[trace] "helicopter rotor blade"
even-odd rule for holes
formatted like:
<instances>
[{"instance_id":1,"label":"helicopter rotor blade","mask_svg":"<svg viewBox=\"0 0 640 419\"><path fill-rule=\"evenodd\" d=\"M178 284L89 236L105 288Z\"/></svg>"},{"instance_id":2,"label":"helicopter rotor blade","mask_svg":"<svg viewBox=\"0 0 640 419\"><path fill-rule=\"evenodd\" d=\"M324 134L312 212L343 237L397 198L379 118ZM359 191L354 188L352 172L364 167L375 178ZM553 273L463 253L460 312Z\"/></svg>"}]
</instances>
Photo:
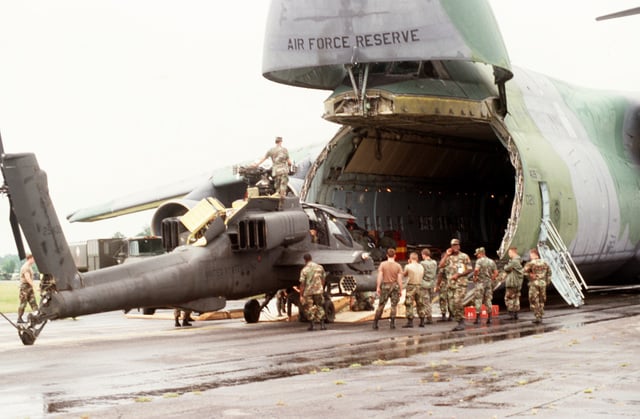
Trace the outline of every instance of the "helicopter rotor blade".
<instances>
[{"instance_id":1,"label":"helicopter rotor blade","mask_svg":"<svg viewBox=\"0 0 640 419\"><path fill-rule=\"evenodd\" d=\"M14 211L12 200L6 184L5 184L0 187L0 192L5 193L9 199L10 212L9 216L9 220L13 233L16 246L20 260L24 259L26 256L24 245L17 217ZM0 161L4 155L4 148L1 135L0 133ZM4 178L4 167L2 167L3 176Z\"/></svg>"},{"instance_id":2,"label":"helicopter rotor blade","mask_svg":"<svg viewBox=\"0 0 640 419\"><path fill-rule=\"evenodd\" d=\"M613 13L597 17L595 21L599 21L617 18L631 16L631 15L640 14L640 7L635 7L637 8L633 8Z\"/></svg>"}]
</instances>

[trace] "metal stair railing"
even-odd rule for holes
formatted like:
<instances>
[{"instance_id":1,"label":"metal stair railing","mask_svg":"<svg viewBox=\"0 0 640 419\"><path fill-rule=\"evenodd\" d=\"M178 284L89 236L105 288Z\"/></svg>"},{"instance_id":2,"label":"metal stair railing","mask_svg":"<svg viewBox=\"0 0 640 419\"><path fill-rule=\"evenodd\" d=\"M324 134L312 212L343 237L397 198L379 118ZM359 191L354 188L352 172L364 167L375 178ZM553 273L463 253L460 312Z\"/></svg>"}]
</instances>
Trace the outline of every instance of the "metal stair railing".
<instances>
[{"instance_id":1,"label":"metal stair railing","mask_svg":"<svg viewBox=\"0 0 640 419\"><path fill-rule=\"evenodd\" d=\"M550 265L552 272L552 283L568 304L578 307L584 304L584 295L582 292L582 285L585 289L589 289L587 285L574 262L559 233L549 218L543 218L541 224L541 239L538 247L544 260Z\"/></svg>"}]
</instances>

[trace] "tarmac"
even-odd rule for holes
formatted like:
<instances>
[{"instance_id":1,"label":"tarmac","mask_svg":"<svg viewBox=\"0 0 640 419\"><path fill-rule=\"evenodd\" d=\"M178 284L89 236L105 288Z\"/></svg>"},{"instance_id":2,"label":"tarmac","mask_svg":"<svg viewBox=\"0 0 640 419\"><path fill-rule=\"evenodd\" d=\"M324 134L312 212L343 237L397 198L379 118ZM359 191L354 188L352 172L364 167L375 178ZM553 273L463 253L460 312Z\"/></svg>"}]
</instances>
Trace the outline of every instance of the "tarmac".
<instances>
[{"instance_id":1,"label":"tarmac","mask_svg":"<svg viewBox=\"0 0 640 419\"><path fill-rule=\"evenodd\" d=\"M467 321L464 332L450 332L454 322L441 322L422 328L390 330L387 319L381 322L379 331L372 331L370 322L342 322L340 318L325 331L307 332L305 324L272 320L250 325L234 318L213 322L196 321L193 328L174 328L168 311L156 315L165 322L126 318L120 313L108 313L52 323L34 347L22 347L7 327L0 328L0 336L7 340L0 344L0 407L4 417L111 418L257 417L266 418L324 418L328 417L371 418L501 418L512 417L587 418L640 417L640 295L633 293L592 298L581 310L559 305L548 307L543 325L533 325L531 312L524 309L517 323L498 317L490 326ZM350 313L368 317L372 312Z\"/></svg>"},{"instance_id":2,"label":"tarmac","mask_svg":"<svg viewBox=\"0 0 640 419\"><path fill-rule=\"evenodd\" d=\"M491 327L481 326L487 331L485 344L482 332L468 345L454 337L443 348L406 357L368 361L363 353L362 363L354 362L344 368L317 368L298 375L217 388L191 397L179 406L169 402L155 405L153 411L136 405L91 417L109 418L137 416L167 418L198 416L281 418L285 417L450 418L482 417L487 418L530 417L569 418L640 417L640 313L637 307L630 310L614 306L608 313L584 313L582 321L540 326L531 325L529 313L503 339L490 336ZM412 341L410 336L407 341L397 343L411 347ZM419 347L420 336L416 335L414 344Z\"/></svg>"}]
</instances>

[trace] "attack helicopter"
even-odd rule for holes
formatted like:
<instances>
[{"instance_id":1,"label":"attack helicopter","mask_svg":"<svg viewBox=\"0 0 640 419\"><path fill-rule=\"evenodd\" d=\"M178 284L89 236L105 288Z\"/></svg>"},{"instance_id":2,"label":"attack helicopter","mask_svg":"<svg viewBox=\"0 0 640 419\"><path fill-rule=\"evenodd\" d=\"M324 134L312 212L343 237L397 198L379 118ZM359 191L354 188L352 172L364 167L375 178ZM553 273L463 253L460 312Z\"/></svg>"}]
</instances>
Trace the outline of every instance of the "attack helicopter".
<instances>
[{"instance_id":1,"label":"attack helicopter","mask_svg":"<svg viewBox=\"0 0 640 419\"><path fill-rule=\"evenodd\" d=\"M314 261L323 265L327 273L326 284L327 296L375 289L375 269L373 261L362 247L353 241L344 223L351 215L324 205L300 202L299 197L287 197L282 201L261 184L247 188L246 197L238 199L230 209L213 197L203 199L181 216L165 220L165 228L173 230L180 244L170 252L140 261L83 273L77 271L48 191L47 178L33 153L3 154L0 162L5 181L4 190L10 198L13 231L22 230L40 271L54 276L55 286L42 297L37 312L29 313L27 323L14 324L24 345L32 345L49 320L131 308L172 306L199 312L215 311L224 308L227 300L266 294L263 303L254 298L246 302L244 309L245 320L250 323L258 322L262 310L277 291L297 284L305 253L311 254ZM262 168L240 168L245 179L265 178ZM335 312L332 301L327 297L325 307L330 316ZM19 233L16 242L22 257L24 253Z\"/></svg>"}]
</instances>

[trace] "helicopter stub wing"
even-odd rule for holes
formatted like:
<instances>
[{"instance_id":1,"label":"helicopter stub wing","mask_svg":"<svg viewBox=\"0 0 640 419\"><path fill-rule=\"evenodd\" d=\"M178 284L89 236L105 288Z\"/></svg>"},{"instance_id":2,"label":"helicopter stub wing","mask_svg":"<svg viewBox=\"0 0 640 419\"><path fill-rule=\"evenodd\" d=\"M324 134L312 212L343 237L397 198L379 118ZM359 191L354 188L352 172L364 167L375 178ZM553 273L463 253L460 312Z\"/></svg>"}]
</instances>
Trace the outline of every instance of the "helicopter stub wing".
<instances>
[{"instance_id":1,"label":"helicopter stub wing","mask_svg":"<svg viewBox=\"0 0 640 419\"><path fill-rule=\"evenodd\" d=\"M350 264L357 263L362 261L364 251L360 250L310 249L305 250L293 251L285 251L280 258L276 262L274 266L286 267L295 266L300 266L304 265L303 259L303 255L307 253L311 254L313 261L321 265L342 264Z\"/></svg>"}]
</instances>

